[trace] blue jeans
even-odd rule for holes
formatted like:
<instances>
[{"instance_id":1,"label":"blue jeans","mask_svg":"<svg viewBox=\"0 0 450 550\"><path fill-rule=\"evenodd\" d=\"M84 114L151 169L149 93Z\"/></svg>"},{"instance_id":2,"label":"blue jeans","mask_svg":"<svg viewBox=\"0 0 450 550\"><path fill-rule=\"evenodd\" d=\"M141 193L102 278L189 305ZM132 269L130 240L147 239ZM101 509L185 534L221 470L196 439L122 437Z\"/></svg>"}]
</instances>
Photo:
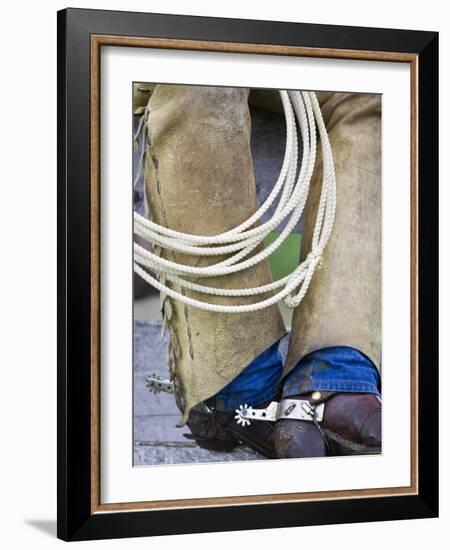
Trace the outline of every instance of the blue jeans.
<instances>
[{"instance_id":1,"label":"blue jeans","mask_svg":"<svg viewBox=\"0 0 450 550\"><path fill-rule=\"evenodd\" d=\"M331 347L316 351L302 358L293 370L281 381L281 377L283 369L282 357L278 349L279 341L269 348L255 359L233 380L215 396L215 406L221 410L233 410L243 403L253 406L275 397L279 392L280 382L282 382L282 396L287 397L299 394L304 394L317 390L343 392L373 393L381 397L381 381L377 368L367 357L354 348L343 346Z\"/></svg>"},{"instance_id":2,"label":"blue jeans","mask_svg":"<svg viewBox=\"0 0 450 550\"><path fill-rule=\"evenodd\" d=\"M279 351L279 341L278 341L253 360L244 370L215 396L215 407L220 410L234 410L241 404L246 404L252 406L271 399L277 394L278 385L283 369L282 357Z\"/></svg>"}]
</instances>

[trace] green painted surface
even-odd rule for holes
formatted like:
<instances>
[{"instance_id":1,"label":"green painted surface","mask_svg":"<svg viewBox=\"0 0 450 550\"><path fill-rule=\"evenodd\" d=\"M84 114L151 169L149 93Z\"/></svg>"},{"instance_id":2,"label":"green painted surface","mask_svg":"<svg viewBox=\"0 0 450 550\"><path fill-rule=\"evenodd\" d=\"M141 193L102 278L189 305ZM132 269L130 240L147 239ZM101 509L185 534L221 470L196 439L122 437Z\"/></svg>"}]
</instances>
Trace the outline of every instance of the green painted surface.
<instances>
[{"instance_id":1,"label":"green painted surface","mask_svg":"<svg viewBox=\"0 0 450 550\"><path fill-rule=\"evenodd\" d=\"M270 256L270 263L273 279L278 280L292 272L299 264L301 241L302 233L291 233L285 240L280 247L273 252ZM279 234L278 232L272 232L264 239L265 246L268 246L275 241Z\"/></svg>"}]
</instances>

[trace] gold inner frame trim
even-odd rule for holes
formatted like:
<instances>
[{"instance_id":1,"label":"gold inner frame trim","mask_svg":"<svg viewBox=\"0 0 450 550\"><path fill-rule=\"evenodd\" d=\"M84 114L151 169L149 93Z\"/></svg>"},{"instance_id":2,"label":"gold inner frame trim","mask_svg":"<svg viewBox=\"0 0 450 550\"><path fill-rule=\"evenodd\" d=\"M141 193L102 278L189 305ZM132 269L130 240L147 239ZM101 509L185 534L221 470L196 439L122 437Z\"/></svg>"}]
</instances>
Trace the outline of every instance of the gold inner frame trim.
<instances>
[{"instance_id":1,"label":"gold inner frame trim","mask_svg":"<svg viewBox=\"0 0 450 550\"><path fill-rule=\"evenodd\" d=\"M418 75L418 55L406 53L304 47L190 40L133 37L109 35L91 35L90 98L91 122L90 137L91 165L90 169L91 185L91 387L91 513L116 512L138 510L156 510L180 508L194 508L327 500L353 499L360 498L414 495L418 494L418 292ZM100 50L102 46L134 47L215 52L363 60L384 61L408 63L410 67L411 113L410 117L411 137L411 189L410 196L411 218L411 264L410 268L411 290L411 417L410 486L383 488L239 496L113 503L101 503L100 498L100 325L100 128Z\"/></svg>"}]
</instances>

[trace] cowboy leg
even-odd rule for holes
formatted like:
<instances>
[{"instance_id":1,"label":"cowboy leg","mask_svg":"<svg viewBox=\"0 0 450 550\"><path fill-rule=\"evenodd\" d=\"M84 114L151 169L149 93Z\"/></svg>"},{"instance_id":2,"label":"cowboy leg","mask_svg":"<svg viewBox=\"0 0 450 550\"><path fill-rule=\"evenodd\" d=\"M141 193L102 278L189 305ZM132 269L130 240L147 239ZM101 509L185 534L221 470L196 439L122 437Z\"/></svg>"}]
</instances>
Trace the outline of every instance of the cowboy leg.
<instances>
[{"instance_id":1,"label":"cowboy leg","mask_svg":"<svg viewBox=\"0 0 450 550\"><path fill-rule=\"evenodd\" d=\"M215 235L231 229L244 221L256 210L257 202L250 147L250 121L247 101L248 89L167 85L156 85L148 105L147 131L149 140L145 164L145 183L147 199L152 219L159 224L178 231L200 235ZM169 357L169 369L174 383L177 403L183 415L178 425L185 424L193 407L213 396L239 375L242 370L267 349L280 339L285 330L277 305L255 313L228 314L204 311L161 295L163 316L170 332ZM266 261L242 272L230 275L210 278L204 284L225 288L243 288L263 285L271 281L270 269ZM224 257L192 256L160 249L158 254L186 265L204 266L219 262ZM230 299L226 297L206 297L202 294L202 299L221 304L228 304ZM232 297L233 304L251 303L253 299L246 297ZM196 298L196 293L165 282L189 297Z\"/></svg>"},{"instance_id":2,"label":"cowboy leg","mask_svg":"<svg viewBox=\"0 0 450 550\"><path fill-rule=\"evenodd\" d=\"M283 397L308 399L313 406L324 402L324 418L322 423L301 422L301 431L297 421L283 420L277 423L277 449L280 457L311 456L329 454L379 452L381 443L381 408L379 396L379 371L381 363L381 96L369 94L336 93L319 96L334 158L337 190L336 218L332 235L322 255L323 268L315 273L305 298L294 313L292 331L283 380ZM319 156L305 213L305 227L302 244L303 257L309 252L318 203L319 183L322 176L322 168Z\"/></svg>"}]
</instances>

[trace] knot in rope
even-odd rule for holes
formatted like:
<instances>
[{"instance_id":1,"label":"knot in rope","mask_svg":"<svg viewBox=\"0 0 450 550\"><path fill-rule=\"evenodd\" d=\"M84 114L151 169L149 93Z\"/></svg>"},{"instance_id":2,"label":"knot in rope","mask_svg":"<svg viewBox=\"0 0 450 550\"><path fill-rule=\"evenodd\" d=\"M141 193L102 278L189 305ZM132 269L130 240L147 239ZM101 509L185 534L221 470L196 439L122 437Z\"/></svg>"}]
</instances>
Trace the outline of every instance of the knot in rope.
<instances>
[{"instance_id":1,"label":"knot in rope","mask_svg":"<svg viewBox=\"0 0 450 550\"><path fill-rule=\"evenodd\" d=\"M323 265L323 261L322 250L312 250L307 256L307 260L308 260L315 265L318 269L322 269Z\"/></svg>"}]
</instances>

